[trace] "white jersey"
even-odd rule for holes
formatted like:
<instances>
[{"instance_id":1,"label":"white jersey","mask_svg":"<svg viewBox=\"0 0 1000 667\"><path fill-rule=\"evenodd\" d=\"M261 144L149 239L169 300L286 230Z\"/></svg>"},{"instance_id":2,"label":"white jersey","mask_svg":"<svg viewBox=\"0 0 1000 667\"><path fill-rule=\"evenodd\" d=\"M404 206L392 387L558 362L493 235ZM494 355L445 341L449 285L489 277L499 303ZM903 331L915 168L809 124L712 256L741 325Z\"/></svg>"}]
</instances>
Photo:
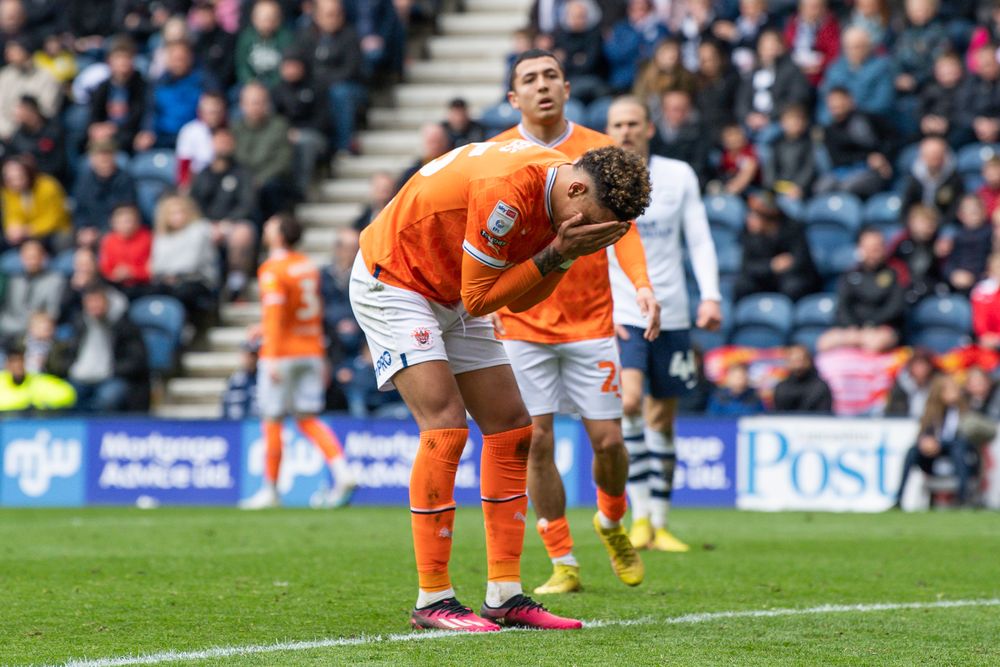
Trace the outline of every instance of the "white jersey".
<instances>
[{"instance_id":1,"label":"white jersey","mask_svg":"<svg viewBox=\"0 0 1000 667\"><path fill-rule=\"evenodd\" d=\"M661 330L678 330L691 328L681 241L683 235L691 260L702 300L720 300L717 258L697 178L692 168L685 162L653 155L649 158L649 169L652 189L650 206L636 221L646 254L649 277L661 309ZM636 291L619 264L614 252L608 252L614 307L614 322L618 324L644 328L648 321L641 315L636 299Z\"/></svg>"}]
</instances>

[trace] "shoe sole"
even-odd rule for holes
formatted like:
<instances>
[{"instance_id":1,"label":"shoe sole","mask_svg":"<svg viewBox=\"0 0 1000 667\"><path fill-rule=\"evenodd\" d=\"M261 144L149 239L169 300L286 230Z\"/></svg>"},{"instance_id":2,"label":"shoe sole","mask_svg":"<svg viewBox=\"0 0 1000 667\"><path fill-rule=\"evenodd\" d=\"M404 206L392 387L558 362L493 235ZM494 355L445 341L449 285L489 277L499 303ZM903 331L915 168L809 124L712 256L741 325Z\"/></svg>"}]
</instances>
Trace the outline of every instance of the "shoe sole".
<instances>
[{"instance_id":1,"label":"shoe sole","mask_svg":"<svg viewBox=\"0 0 1000 667\"><path fill-rule=\"evenodd\" d=\"M415 630L424 631L440 630L452 632L495 632L501 630L501 626L497 624L495 629L491 628L477 629L475 630L467 628L453 628L441 627L433 625L426 625L416 619L411 617L410 622L411 629Z\"/></svg>"}]
</instances>

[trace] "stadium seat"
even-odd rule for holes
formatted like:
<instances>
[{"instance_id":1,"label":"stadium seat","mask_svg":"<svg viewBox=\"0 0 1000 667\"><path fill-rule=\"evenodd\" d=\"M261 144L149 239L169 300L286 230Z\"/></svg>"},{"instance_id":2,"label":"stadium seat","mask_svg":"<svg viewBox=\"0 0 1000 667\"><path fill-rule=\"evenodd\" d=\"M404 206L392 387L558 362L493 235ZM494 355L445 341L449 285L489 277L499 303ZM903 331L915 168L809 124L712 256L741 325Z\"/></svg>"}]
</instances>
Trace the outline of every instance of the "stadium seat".
<instances>
[{"instance_id":1,"label":"stadium seat","mask_svg":"<svg viewBox=\"0 0 1000 667\"><path fill-rule=\"evenodd\" d=\"M75 249L68 249L55 256L49 263L49 268L54 271L60 273L68 278L73 274L74 266Z\"/></svg>"},{"instance_id":2,"label":"stadium seat","mask_svg":"<svg viewBox=\"0 0 1000 667\"><path fill-rule=\"evenodd\" d=\"M175 154L170 150L153 150L136 154L132 159L129 165L129 171L135 180L137 200L144 217L148 221L152 221L157 201L162 194L174 186L177 168Z\"/></svg>"},{"instance_id":3,"label":"stadium seat","mask_svg":"<svg viewBox=\"0 0 1000 667\"><path fill-rule=\"evenodd\" d=\"M882 192L873 196L865 203L862 217L865 224L883 228L888 225L899 224L902 213L902 199L898 194L890 192Z\"/></svg>"},{"instance_id":4,"label":"stadium seat","mask_svg":"<svg viewBox=\"0 0 1000 667\"><path fill-rule=\"evenodd\" d=\"M587 110L583 103L574 98L570 98L566 102L564 109L564 114L567 120L577 124L586 125L587 117Z\"/></svg>"},{"instance_id":5,"label":"stadium seat","mask_svg":"<svg viewBox=\"0 0 1000 667\"><path fill-rule=\"evenodd\" d=\"M704 197L704 202L708 219L712 224L723 225L736 230L742 229L746 215L746 206L742 199L733 195L716 194Z\"/></svg>"},{"instance_id":6,"label":"stadium seat","mask_svg":"<svg viewBox=\"0 0 1000 667\"><path fill-rule=\"evenodd\" d=\"M816 341L826 330L834 325L836 312L836 298L828 294L817 294L804 297L796 303L794 317L794 328L791 338L792 343L804 345L811 351L815 351Z\"/></svg>"},{"instance_id":7,"label":"stadium seat","mask_svg":"<svg viewBox=\"0 0 1000 667\"><path fill-rule=\"evenodd\" d=\"M609 96L600 98L592 102L587 109L586 116L586 124L589 128L600 132L604 132L607 126L607 113L615 98Z\"/></svg>"},{"instance_id":8,"label":"stadium seat","mask_svg":"<svg viewBox=\"0 0 1000 667\"><path fill-rule=\"evenodd\" d=\"M742 251L739 243L723 246L717 244L716 250L720 275L735 274L739 272L742 261Z\"/></svg>"},{"instance_id":9,"label":"stadium seat","mask_svg":"<svg viewBox=\"0 0 1000 667\"><path fill-rule=\"evenodd\" d=\"M899 152L896 159L894 167L895 174L897 179L901 179L910 173L919 151L919 143L914 143L903 147Z\"/></svg>"},{"instance_id":10,"label":"stadium seat","mask_svg":"<svg viewBox=\"0 0 1000 667\"><path fill-rule=\"evenodd\" d=\"M180 346L182 330L185 322L185 311L183 305L175 298L164 296L148 296L137 299L130 307L129 316L131 320L142 332L147 351L150 368L155 374L162 374L171 371L174 365L177 350Z\"/></svg>"},{"instance_id":11,"label":"stadium seat","mask_svg":"<svg viewBox=\"0 0 1000 667\"><path fill-rule=\"evenodd\" d=\"M797 221L803 221L805 212L805 202L800 199L796 199L786 196L777 196L776 203L779 209L788 217Z\"/></svg>"},{"instance_id":12,"label":"stadium seat","mask_svg":"<svg viewBox=\"0 0 1000 667\"><path fill-rule=\"evenodd\" d=\"M725 248L739 245L739 240L738 231L724 225L712 224L710 227L711 236L717 251L721 248Z\"/></svg>"},{"instance_id":13,"label":"stadium seat","mask_svg":"<svg viewBox=\"0 0 1000 667\"><path fill-rule=\"evenodd\" d=\"M736 304L733 321L734 326L730 339L731 344L754 347L772 347L784 345L792 325L793 317L793 306L791 301L783 295L775 293L761 293L745 297Z\"/></svg>"},{"instance_id":14,"label":"stadium seat","mask_svg":"<svg viewBox=\"0 0 1000 667\"><path fill-rule=\"evenodd\" d=\"M1000 154L1000 146L992 144L978 143L965 146L958 151L957 158L957 169L961 175L965 176L970 175L979 175L983 164L989 159Z\"/></svg>"},{"instance_id":15,"label":"stadium seat","mask_svg":"<svg viewBox=\"0 0 1000 667\"><path fill-rule=\"evenodd\" d=\"M14 248L6 251L0 254L0 273L7 275L15 275L23 272L23 267L18 249Z\"/></svg>"},{"instance_id":16,"label":"stadium seat","mask_svg":"<svg viewBox=\"0 0 1000 667\"><path fill-rule=\"evenodd\" d=\"M971 342L970 336L954 329L934 327L920 330L910 338L913 346L927 348L937 354L944 354L956 348L964 347Z\"/></svg>"},{"instance_id":17,"label":"stadium seat","mask_svg":"<svg viewBox=\"0 0 1000 667\"><path fill-rule=\"evenodd\" d=\"M815 196L806 204L805 221L807 225L824 224L837 224L849 231L857 230L862 224L862 206L860 200L855 196L848 193L832 193Z\"/></svg>"},{"instance_id":18,"label":"stadium seat","mask_svg":"<svg viewBox=\"0 0 1000 667\"><path fill-rule=\"evenodd\" d=\"M719 331L713 332L699 329L694 326L696 319L699 302L696 295L688 300L692 325L691 334L692 343L702 350L709 350L726 345L732 325L732 307L731 300L724 296L720 304L722 315L722 325Z\"/></svg>"},{"instance_id":19,"label":"stadium seat","mask_svg":"<svg viewBox=\"0 0 1000 667\"><path fill-rule=\"evenodd\" d=\"M845 243L841 237L839 242L835 245L813 247L814 261L822 277L829 277L838 276L846 272L856 264L855 248L853 244Z\"/></svg>"},{"instance_id":20,"label":"stadium seat","mask_svg":"<svg viewBox=\"0 0 1000 667\"><path fill-rule=\"evenodd\" d=\"M964 334L969 333L972 328L971 306L965 297L955 295L937 297L931 296L922 300L913 308L910 319L911 327L916 331L938 328L952 330Z\"/></svg>"},{"instance_id":21,"label":"stadium seat","mask_svg":"<svg viewBox=\"0 0 1000 667\"><path fill-rule=\"evenodd\" d=\"M854 237L851 231L836 223L818 223L806 227L805 232L808 244L817 265L825 263L826 259L835 249L844 247L853 248L854 242Z\"/></svg>"}]
</instances>

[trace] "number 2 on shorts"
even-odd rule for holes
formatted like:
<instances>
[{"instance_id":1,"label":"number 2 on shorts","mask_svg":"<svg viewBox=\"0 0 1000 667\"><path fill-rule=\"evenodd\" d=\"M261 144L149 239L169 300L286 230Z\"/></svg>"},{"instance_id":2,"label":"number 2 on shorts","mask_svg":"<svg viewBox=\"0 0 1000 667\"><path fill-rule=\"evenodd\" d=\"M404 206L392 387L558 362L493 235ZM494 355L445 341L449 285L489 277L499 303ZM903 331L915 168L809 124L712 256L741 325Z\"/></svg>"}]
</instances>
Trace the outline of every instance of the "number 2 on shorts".
<instances>
[{"instance_id":1,"label":"number 2 on shorts","mask_svg":"<svg viewBox=\"0 0 1000 667\"><path fill-rule=\"evenodd\" d=\"M600 361L597 365L602 370L606 371L608 374L602 386L601 393L618 393L619 388L615 381L617 374L617 367L614 361Z\"/></svg>"}]
</instances>

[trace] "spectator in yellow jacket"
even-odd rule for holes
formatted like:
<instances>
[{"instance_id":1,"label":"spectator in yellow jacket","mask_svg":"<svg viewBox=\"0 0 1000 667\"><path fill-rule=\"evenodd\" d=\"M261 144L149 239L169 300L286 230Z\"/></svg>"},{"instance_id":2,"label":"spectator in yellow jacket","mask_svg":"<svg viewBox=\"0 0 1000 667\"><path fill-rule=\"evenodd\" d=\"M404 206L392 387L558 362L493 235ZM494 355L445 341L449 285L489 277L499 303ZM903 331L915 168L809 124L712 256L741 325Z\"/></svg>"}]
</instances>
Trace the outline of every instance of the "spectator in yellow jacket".
<instances>
[{"instance_id":1,"label":"spectator in yellow jacket","mask_svg":"<svg viewBox=\"0 0 1000 667\"><path fill-rule=\"evenodd\" d=\"M43 241L50 250L60 248L68 244L71 234L70 216L67 208L65 191L56 179L47 174L37 172L30 157L20 156L5 161L2 171L2 188L0 192L0 206L2 206L4 239L9 246L17 246L28 238L36 238Z\"/></svg>"},{"instance_id":2,"label":"spectator in yellow jacket","mask_svg":"<svg viewBox=\"0 0 1000 667\"><path fill-rule=\"evenodd\" d=\"M71 409L76 404L76 393L70 383L55 376L42 373L26 373L24 349L21 345L12 345L7 351L5 370L0 371L0 413Z\"/></svg>"}]
</instances>

